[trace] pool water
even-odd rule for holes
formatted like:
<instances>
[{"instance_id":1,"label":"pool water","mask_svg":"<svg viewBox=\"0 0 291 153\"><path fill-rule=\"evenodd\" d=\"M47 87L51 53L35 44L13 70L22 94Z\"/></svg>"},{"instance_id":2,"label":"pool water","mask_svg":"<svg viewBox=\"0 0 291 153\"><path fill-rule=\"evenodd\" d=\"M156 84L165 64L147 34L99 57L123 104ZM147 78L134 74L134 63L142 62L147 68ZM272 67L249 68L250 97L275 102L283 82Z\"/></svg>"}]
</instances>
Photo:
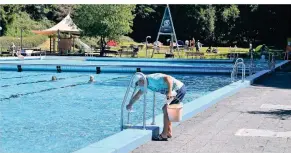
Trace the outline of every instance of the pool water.
<instances>
[{"instance_id":1,"label":"pool water","mask_svg":"<svg viewBox=\"0 0 291 153\"><path fill-rule=\"evenodd\" d=\"M61 73L39 72L15 72L1 71L0 77L0 153L67 153L72 152L116 133L120 131L120 112L122 101L132 74L124 73L104 73L99 74L81 73ZM187 93L184 99L184 103L189 102L199 97L224 86L230 83L230 75L194 75L190 74L176 75L172 75L186 84L187 89ZM131 124L142 123L142 98L134 106L134 111L131 117ZM147 97L147 119L151 118L152 106L152 92L149 92ZM156 94L157 102L157 114L162 113L161 108L164 103L164 95ZM88 83L89 75L94 75L96 82L92 83ZM49 81L54 74L60 80L54 81Z\"/></svg>"}]
</instances>

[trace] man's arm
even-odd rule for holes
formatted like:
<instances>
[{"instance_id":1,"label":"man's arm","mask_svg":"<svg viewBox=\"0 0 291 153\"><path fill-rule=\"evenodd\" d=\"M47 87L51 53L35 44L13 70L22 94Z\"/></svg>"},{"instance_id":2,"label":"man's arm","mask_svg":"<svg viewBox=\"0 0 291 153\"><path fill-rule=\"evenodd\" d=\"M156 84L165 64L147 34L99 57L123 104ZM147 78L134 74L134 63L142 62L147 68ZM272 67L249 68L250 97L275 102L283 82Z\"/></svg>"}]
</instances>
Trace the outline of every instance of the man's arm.
<instances>
[{"instance_id":1,"label":"man's arm","mask_svg":"<svg viewBox=\"0 0 291 153\"><path fill-rule=\"evenodd\" d=\"M132 109L132 105L138 100L143 93L143 92L144 91L140 90L132 97L134 98L130 99L130 101L128 105L125 107L129 110Z\"/></svg>"},{"instance_id":2,"label":"man's arm","mask_svg":"<svg viewBox=\"0 0 291 153\"><path fill-rule=\"evenodd\" d=\"M171 97L172 95L173 80L172 77L167 75L167 76L164 77L164 81L166 82L168 86L167 99Z\"/></svg>"}]
</instances>

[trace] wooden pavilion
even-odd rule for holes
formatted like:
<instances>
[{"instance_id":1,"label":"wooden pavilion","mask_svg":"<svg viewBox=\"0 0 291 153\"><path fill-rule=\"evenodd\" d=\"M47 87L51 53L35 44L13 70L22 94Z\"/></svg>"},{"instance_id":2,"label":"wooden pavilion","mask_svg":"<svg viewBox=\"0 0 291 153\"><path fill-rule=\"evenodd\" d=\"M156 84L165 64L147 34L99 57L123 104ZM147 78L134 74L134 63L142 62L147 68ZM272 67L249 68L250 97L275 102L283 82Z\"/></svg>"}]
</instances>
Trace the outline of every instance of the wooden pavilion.
<instances>
[{"instance_id":1,"label":"wooden pavilion","mask_svg":"<svg viewBox=\"0 0 291 153\"><path fill-rule=\"evenodd\" d=\"M81 31L74 23L70 16L70 12L64 19L54 26L48 29L44 30L32 30L33 33L38 34L47 35L50 39L50 52L56 52L56 45L58 46L57 49L58 53L61 54L66 54L66 52L74 51L75 38L79 36ZM56 40L57 38L57 42L56 44Z\"/></svg>"}]
</instances>

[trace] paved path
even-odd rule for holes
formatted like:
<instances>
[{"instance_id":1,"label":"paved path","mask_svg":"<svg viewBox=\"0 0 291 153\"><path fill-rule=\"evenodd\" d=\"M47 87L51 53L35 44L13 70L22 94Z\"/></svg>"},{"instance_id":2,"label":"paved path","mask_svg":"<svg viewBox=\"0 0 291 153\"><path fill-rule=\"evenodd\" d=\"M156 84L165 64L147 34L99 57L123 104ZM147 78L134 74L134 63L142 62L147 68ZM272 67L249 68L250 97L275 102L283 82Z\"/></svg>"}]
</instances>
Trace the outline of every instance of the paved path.
<instances>
[{"instance_id":1,"label":"paved path","mask_svg":"<svg viewBox=\"0 0 291 153\"><path fill-rule=\"evenodd\" d=\"M164 142L154 142L152 141L134 150L133 153L261 153L291 153L291 132L287 133L291 130L291 73L287 71L275 72L275 73L257 81L253 86L241 90L233 96L224 99L219 102L205 111L182 123L173 129L173 137L170 141Z\"/></svg>"}]
</instances>

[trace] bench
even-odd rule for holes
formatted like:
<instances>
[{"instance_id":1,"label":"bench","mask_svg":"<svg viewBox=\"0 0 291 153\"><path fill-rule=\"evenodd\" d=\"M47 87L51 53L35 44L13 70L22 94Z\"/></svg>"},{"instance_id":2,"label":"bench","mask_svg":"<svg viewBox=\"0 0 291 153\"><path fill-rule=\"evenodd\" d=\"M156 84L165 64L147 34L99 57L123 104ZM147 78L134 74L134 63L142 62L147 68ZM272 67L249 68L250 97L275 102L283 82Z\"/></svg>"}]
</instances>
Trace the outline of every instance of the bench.
<instances>
[{"instance_id":1,"label":"bench","mask_svg":"<svg viewBox=\"0 0 291 153\"><path fill-rule=\"evenodd\" d=\"M241 52L236 51L238 52L233 52L227 53L227 57L230 58L246 58L250 55L249 54L248 52L239 51Z\"/></svg>"},{"instance_id":2,"label":"bench","mask_svg":"<svg viewBox=\"0 0 291 153\"><path fill-rule=\"evenodd\" d=\"M138 55L138 51L141 49L139 47L135 45L132 45L128 47L126 46L121 46L121 47L118 51L119 56L121 57L123 55L128 55L126 56L134 57Z\"/></svg>"},{"instance_id":3,"label":"bench","mask_svg":"<svg viewBox=\"0 0 291 153\"><path fill-rule=\"evenodd\" d=\"M99 50L96 51L92 50L90 51L85 51L85 56L100 56L101 54L100 55L101 51ZM104 50L104 56L109 56L109 55L113 56L117 56L118 55L118 51L110 50Z\"/></svg>"},{"instance_id":4,"label":"bench","mask_svg":"<svg viewBox=\"0 0 291 153\"><path fill-rule=\"evenodd\" d=\"M199 57L200 59L204 58L204 53L196 52L185 52L185 53L188 59L189 55L191 57L192 55L192 59L194 57Z\"/></svg>"},{"instance_id":5,"label":"bench","mask_svg":"<svg viewBox=\"0 0 291 153\"><path fill-rule=\"evenodd\" d=\"M172 53L165 53L165 58L174 58L174 54Z\"/></svg>"},{"instance_id":6,"label":"bench","mask_svg":"<svg viewBox=\"0 0 291 153\"><path fill-rule=\"evenodd\" d=\"M288 47L287 46L286 51L282 50L277 50L275 49L269 50L269 53L273 53L273 55L278 57L280 59L284 59L286 56L286 52L288 51ZM289 53L291 51L291 47L290 46Z\"/></svg>"},{"instance_id":7,"label":"bench","mask_svg":"<svg viewBox=\"0 0 291 153\"><path fill-rule=\"evenodd\" d=\"M105 50L104 53L105 56L114 55L112 56L117 56L118 55L118 51L110 50Z\"/></svg>"},{"instance_id":8,"label":"bench","mask_svg":"<svg viewBox=\"0 0 291 153\"><path fill-rule=\"evenodd\" d=\"M133 51L125 51L119 50L119 52L118 53L121 58L122 56L123 55L132 57L135 56Z\"/></svg>"},{"instance_id":9,"label":"bench","mask_svg":"<svg viewBox=\"0 0 291 153\"><path fill-rule=\"evenodd\" d=\"M12 56L12 53L9 51L2 51L1 50L0 55L5 57L10 56Z\"/></svg>"}]
</instances>

